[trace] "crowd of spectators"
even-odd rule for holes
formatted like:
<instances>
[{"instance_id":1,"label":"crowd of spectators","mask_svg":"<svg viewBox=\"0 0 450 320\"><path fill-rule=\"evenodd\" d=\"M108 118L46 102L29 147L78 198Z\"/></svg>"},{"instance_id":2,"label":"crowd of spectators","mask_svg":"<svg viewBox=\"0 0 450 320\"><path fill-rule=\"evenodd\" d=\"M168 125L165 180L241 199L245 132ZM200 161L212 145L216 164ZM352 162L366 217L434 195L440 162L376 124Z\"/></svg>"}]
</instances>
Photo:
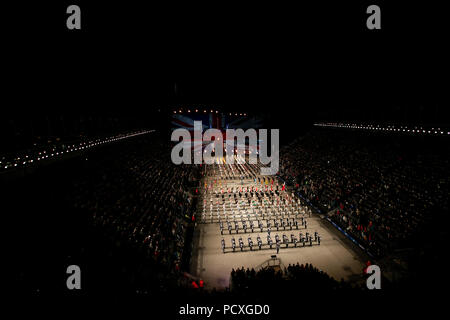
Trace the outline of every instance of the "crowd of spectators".
<instances>
[{"instance_id":1,"label":"crowd of spectators","mask_svg":"<svg viewBox=\"0 0 450 320\"><path fill-rule=\"evenodd\" d=\"M76 255L81 246L80 256L71 256L65 265L73 263L80 264L87 284L102 290L112 289L156 293L179 287L189 262L195 205L195 194L202 174L201 165L174 165L170 160L170 146L154 133L129 139L80 154L72 164L64 163L37 173L33 183L19 184L13 189L11 183L5 184L6 200L10 200L11 212L21 212L10 216L14 225L26 217L34 222L25 231L35 239L44 239L36 244L38 248L53 247L48 252L49 257L57 255L59 239L65 239L60 248L72 246L77 250L68 250ZM425 141L397 139L387 136L374 136L322 129L312 131L280 150L280 176L286 183L376 255L382 257L397 249L415 247L419 243L440 237L439 228L446 228L445 215L448 211L449 175L448 150L437 143L433 145ZM278 271L269 268L257 271L240 269L233 271L231 281L233 290L241 291L247 288L263 289L273 286L285 287L289 283L328 288L339 288L347 285L333 279L310 265L297 265ZM65 216L74 230L66 230L67 237L56 227L61 216ZM25 286L34 278L29 271L22 268L18 275ZM28 203L20 202L19 191L25 188L33 200ZM21 246L28 249L29 237L22 237ZM45 210L48 214L38 217L33 212ZM16 258L24 265L24 259L17 253ZM41 251L37 251L33 256L39 257Z\"/></svg>"},{"instance_id":2,"label":"crowd of spectators","mask_svg":"<svg viewBox=\"0 0 450 320\"><path fill-rule=\"evenodd\" d=\"M286 292L307 292L313 290L331 290L352 288L345 280L337 281L326 273L313 266L312 264L298 264L289 264L286 268L276 267L264 267L257 271L256 270L242 267L235 270L233 269L231 273L231 291L236 292L251 291L256 292L271 292L274 290L286 290Z\"/></svg>"},{"instance_id":3,"label":"crowd of spectators","mask_svg":"<svg viewBox=\"0 0 450 320\"><path fill-rule=\"evenodd\" d=\"M184 260L189 261L190 245L186 243L187 230L192 226L195 186L198 182L199 168L193 165L174 165L170 160L170 147L161 143L150 135L144 138L131 139L122 145L92 155L85 173L75 182L72 192L68 194L67 201L72 202L75 210L86 213L88 219L89 239L87 259L93 269L98 264L98 273L102 273L100 265L123 276L121 285L126 288L147 291L158 291L167 289L171 284L175 285ZM93 283L100 283L97 278Z\"/></svg>"},{"instance_id":4,"label":"crowd of spectators","mask_svg":"<svg viewBox=\"0 0 450 320\"><path fill-rule=\"evenodd\" d=\"M280 176L323 213L328 214L330 218L367 247L375 256L382 256L400 248L412 247L416 242L425 239L424 233L433 217L449 210L448 196L450 188L449 177L450 168L446 149L442 148L441 141L435 141L433 146L427 141L417 141L421 138L381 136L359 133L323 129L313 131L289 144L281 150Z\"/></svg>"}]
</instances>

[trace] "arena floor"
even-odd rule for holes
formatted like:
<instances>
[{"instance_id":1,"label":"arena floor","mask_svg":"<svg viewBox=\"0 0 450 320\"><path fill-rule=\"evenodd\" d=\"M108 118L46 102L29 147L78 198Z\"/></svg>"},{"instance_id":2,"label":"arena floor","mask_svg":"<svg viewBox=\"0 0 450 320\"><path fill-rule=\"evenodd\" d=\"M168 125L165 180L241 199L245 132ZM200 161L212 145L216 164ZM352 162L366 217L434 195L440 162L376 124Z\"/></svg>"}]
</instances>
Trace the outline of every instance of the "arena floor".
<instances>
[{"instance_id":1,"label":"arena floor","mask_svg":"<svg viewBox=\"0 0 450 320\"><path fill-rule=\"evenodd\" d=\"M312 235L316 230L322 238L319 246L316 242L311 246L307 245L295 248L290 244L288 248L282 245L278 254L275 247L260 250L256 244L251 252L248 247L241 253L239 246L234 253L230 248L231 238L242 236L245 242L250 235L254 242L258 235L265 241L268 232L241 233L229 235L227 230L221 235L218 223L198 223L194 235L194 245L191 263L191 274L205 280L205 288L215 288L220 290L229 286L230 271L234 268L246 267L258 269L274 262L270 257L275 254L280 261L282 267L297 263L311 263L316 267L326 272L337 280L344 279L353 282L358 282L362 280L362 271L368 258L360 249L337 230L329 222L314 214L308 218L308 229L280 231L272 230L272 238L277 234L281 237L285 233L289 238L291 233L296 234L307 231ZM221 240L225 239L227 247L226 253L222 253Z\"/></svg>"}]
</instances>

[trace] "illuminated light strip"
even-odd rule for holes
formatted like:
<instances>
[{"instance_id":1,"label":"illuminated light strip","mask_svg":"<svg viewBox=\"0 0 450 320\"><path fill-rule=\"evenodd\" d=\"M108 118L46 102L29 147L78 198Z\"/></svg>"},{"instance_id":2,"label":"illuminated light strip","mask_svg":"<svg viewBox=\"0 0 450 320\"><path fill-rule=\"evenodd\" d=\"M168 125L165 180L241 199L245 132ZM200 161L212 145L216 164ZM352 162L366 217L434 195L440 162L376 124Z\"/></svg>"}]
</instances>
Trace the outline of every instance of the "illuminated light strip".
<instances>
[{"instance_id":1,"label":"illuminated light strip","mask_svg":"<svg viewBox=\"0 0 450 320\"><path fill-rule=\"evenodd\" d=\"M75 147L76 145L69 146L70 149L65 152L66 153L87 149L93 147L97 145L102 144L109 142L117 141L128 138L150 133L154 132L156 130L145 130L145 131L133 133L122 135L118 135L107 138L103 140L99 139L93 140L86 142L81 142ZM47 153L45 150L37 153L36 158L32 159L28 159L30 155L24 155L26 160L21 163L24 165L28 162L33 164L34 160L39 161L45 158L48 158L49 155L41 155ZM10 165L6 164L3 169L7 169L12 166L17 167L18 164L21 164L18 162L22 157L18 157L13 159L17 162L14 162ZM51 157L60 156L64 155L64 150L49 154ZM52 151L55 152L56 148L53 148Z\"/></svg>"},{"instance_id":2,"label":"illuminated light strip","mask_svg":"<svg viewBox=\"0 0 450 320\"><path fill-rule=\"evenodd\" d=\"M407 132L427 134L431 134L438 135L438 134L443 135L446 133L440 129L442 128L430 128L432 129L427 131L422 127L418 128L414 126L414 129L408 129L407 125L406 127L401 126L398 128L394 126L390 126L380 127L380 125L375 126L371 124L369 125L361 125L346 123L313 123L314 126L322 127L343 128L353 129L372 130L390 131L401 132ZM447 135L450 135L450 132L447 132Z\"/></svg>"}]
</instances>

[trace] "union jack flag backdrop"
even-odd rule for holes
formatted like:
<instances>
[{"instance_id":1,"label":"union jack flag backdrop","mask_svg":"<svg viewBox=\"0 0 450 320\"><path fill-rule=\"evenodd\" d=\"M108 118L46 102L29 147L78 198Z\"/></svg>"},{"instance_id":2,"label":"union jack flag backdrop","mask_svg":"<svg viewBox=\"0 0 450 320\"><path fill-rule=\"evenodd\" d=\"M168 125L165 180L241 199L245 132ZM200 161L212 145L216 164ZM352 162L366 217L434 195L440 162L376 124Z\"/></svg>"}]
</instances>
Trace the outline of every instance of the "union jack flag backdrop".
<instances>
[{"instance_id":1,"label":"union jack flag backdrop","mask_svg":"<svg viewBox=\"0 0 450 320\"><path fill-rule=\"evenodd\" d=\"M263 127L263 122L261 118L256 116L250 116L239 114L230 114L214 112L205 113L201 112L178 112L173 114L171 119L172 129L183 128L192 131L194 126L194 121L202 121L204 131L209 128L215 128L220 130L241 128L245 130L251 128L257 129Z\"/></svg>"},{"instance_id":2,"label":"union jack flag backdrop","mask_svg":"<svg viewBox=\"0 0 450 320\"><path fill-rule=\"evenodd\" d=\"M177 112L171 115L171 126L172 130L181 128L189 130L191 133L192 138L191 145L195 151L205 147L209 142L202 143L195 141L193 135L194 125L194 121L202 121L202 131L212 128L221 130L224 138L224 143L226 140L226 129L236 129L240 128L245 130L251 128L257 129L263 127L263 122L261 118L254 116L249 116L241 114L210 112L184 112ZM245 146L247 153L252 148Z\"/></svg>"}]
</instances>

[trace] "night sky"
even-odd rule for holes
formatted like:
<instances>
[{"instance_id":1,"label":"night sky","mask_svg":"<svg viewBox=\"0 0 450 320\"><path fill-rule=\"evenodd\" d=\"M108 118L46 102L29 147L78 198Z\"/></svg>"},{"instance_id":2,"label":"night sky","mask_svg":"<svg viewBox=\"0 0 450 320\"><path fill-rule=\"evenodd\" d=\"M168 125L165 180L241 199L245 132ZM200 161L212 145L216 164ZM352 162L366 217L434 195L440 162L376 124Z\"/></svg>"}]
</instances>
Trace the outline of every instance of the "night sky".
<instances>
[{"instance_id":1,"label":"night sky","mask_svg":"<svg viewBox=\"0 0 450 320\"><path fill-rule=\"evenodd\" d=\"M115 1L75 1L82 9L82 31L67 30L65 25L67 1L49 1L44 3L12 3L5 21L14 32L7 32L5 39L7 46L3 87L4 91L3 120L60 115L110 115L121 118L145 119L150 125L168 115L174 106L205 104L225 110L269 114L274 126L280 125L289 126L308 125L317 120L352 120L411 123L448 123L448 50L444 10L430 3L426 5L407 2L386 3L377 1L382 13L382 30L367 30L365 9L372 1L355 4L318 1L296 5L289 2L273 5L257 3L244 6L240 3L154 4L134 4Z\"/></svg>"}]
</instances>

